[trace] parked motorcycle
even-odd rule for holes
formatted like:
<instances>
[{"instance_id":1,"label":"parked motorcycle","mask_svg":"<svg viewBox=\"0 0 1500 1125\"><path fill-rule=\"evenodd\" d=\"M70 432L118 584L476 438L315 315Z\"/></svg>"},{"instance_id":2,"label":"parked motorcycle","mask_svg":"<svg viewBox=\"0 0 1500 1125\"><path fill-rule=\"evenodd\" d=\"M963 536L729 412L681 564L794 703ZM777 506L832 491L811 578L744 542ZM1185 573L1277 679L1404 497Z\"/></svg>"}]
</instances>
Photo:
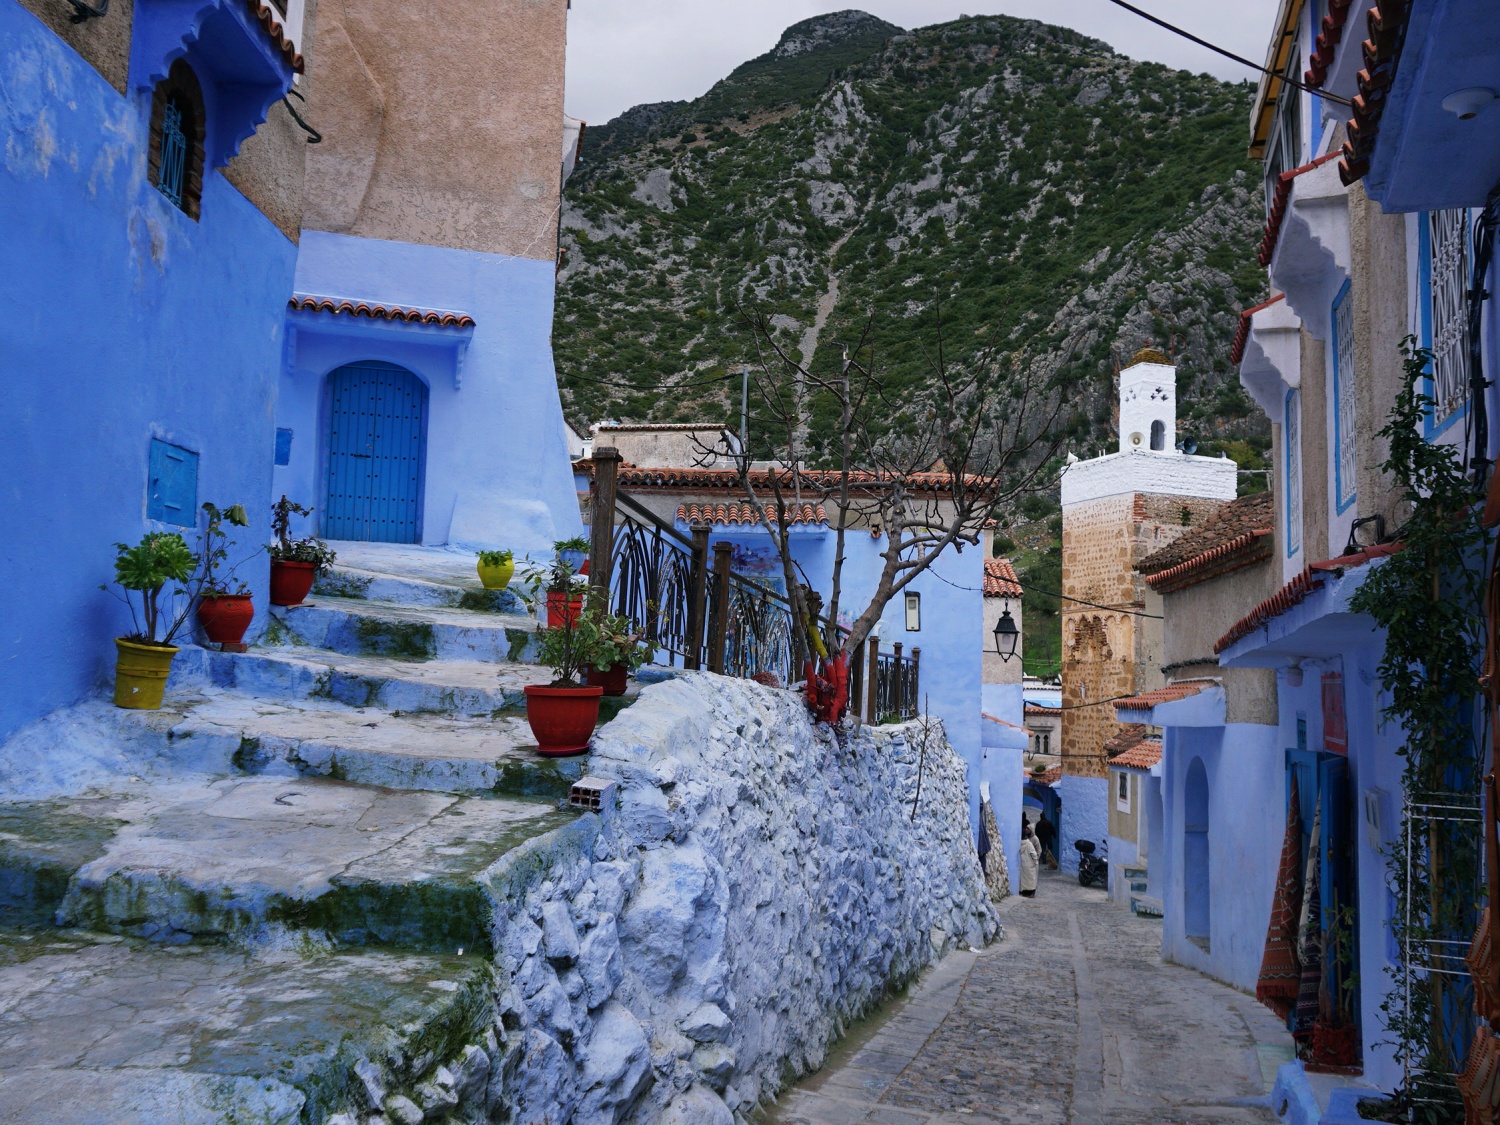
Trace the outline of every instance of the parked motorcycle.
<instances>
[{"instance_id":1,"label":"parked motorcycle","mask_svg":"<svg viewBox=\"0 0 1500 1125\"><path fill-rule=\"evenodd\" d=\"M1096 855L1096 846L1094 842L1086 840L1077 840L1074 845L1079 854L1078 883L1084 887L1096 885L1107 888L1108 878L1107 849L1103 855Z\"/></svg>"}]
</instances>

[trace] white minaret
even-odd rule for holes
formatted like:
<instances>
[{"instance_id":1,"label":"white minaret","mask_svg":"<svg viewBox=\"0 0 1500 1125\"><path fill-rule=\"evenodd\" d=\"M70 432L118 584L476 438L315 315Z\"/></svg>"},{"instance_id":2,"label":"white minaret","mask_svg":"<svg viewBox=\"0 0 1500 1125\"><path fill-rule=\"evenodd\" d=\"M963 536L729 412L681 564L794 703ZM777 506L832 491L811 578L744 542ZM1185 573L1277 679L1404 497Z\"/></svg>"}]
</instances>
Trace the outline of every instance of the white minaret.
<instances>
[{"instance_id":1,"label":"white minaret","mask_svg":"<svg viewBox=\"0 0 1500 1125\"><path fill-rule=\"evenodd\" d=\"M1139 450L1170 454L1176 454L1175 399L1175 369L1160 352L1148 349L1137 354L1131 366L1120 372L1119 449L1121 453Z\"/></svg>"}]
</instances>

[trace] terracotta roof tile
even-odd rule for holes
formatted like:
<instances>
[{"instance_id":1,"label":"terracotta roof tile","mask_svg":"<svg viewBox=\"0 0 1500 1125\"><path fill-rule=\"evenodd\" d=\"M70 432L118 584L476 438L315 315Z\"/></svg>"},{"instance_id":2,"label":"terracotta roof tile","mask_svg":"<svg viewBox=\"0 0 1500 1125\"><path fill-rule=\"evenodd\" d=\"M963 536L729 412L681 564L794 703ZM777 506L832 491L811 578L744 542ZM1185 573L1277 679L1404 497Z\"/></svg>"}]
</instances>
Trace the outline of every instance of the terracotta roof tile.
<instances>
[{"instance_id":1,"label":"terracotta roof tile","mask_svg":"<svg viewBox=\"0 0 1500 1125\"><path fill-rule=\"evenodd\" d=\"M1062 777L1062 768L1060 764L1055 764L1048 767L1040 774L1035 773L1028 769L1023 769L1023 780L1032 781L1047 785L1056 784Z\"/></svg>"},{"instance_id":2,"label":"terracotta roof tile","mask_svg":"<svg viewBox=\"0 0 1500 1125\"><path fill-rule=\"evenodd\" d=\"M468 314L435 310L429 310L370 302L295 294L288 303L291 310L319 312L432 325L443 327L472 328L476 322Z\"/></svg>"},{"instance_id":3,"label":"terracotta roof tile","mask_svg":"<svg viewBox=\"0 0 1500 1125\"><path fill-rule=\"evenodd\" d=\"M1136 723L1130 723L1125 726L1115 735L1104 743L1103 748L1108 758L1112 759L1136 746L1149 737L1149 730L1144 724Z\"/></svg>"},{"instance_id":4,"label":"terracotta roof tile","mask_svg":"<svg viewBox=\"0 0 1500 1125\"><path fill-rule=\"evenodd\" d=\"M1147 711L1157 706L1190 697L1212 687L1218 686L1218 681L1209 679L1180 680L1161 688L1114 701L1114 705L1117 711Z\"/></svg>"},{"instance_id":5,"label":"terracotta roof tile","mask_svg":"<svg viewBox=\"0 0 1500 1125\"><path fill-rule=\"evenodd\" d=\"M263 0L248 0L250 9L290 67L297 73L303 73L305 69L304 57L296 50L295 44L286 36L282 21L283 17Z\"/></svg>"},{"instance_id":6,"label":"terracotta roof tile","mask_svg":"<svg viewBox=\"0 0 1500 1125\"><path fill-rule=\"evenodd\" d=\"M756 508L748 503L715 504L678 504L676 519L690 524L713 525L739 525L760 526L761 520ZM828 520L824 507L804 504L799 507L792 506L787 509L791 525L828 525ZM778 517L773 505L767 505L767 515L774 521Z\"/></svg>"},{"instance_id":7,"label":"terracotta roof tile","mask_svg":"<svg viewBox=\"0 0 1500 1125\"><path fill-rule=\"evenodd\" d=\"M1335 150L1299 167L1284 172L1279 175L1258 253L1258 262L1263 267L1269 266L1275 251L1283 221L1290 202L1290 197L1295 179L1339 157L1341 153Z\"/></svg>"},{"instance_id":8,"label":"terracotta roof tile","mask_svg":"<svg viewBox=\"0 0 1500 1125\"><path fill-rule=\"evenodd\" d=\"M1309 67L1304 76L1304 82L1309 88L1316 89L1321 87L1327 76L1328 67L1332 64L1343 34L1343 29L1354 0L1328 0L1327 11L1322 21L1320 31L1316 37L1309 61Z\"/></svg>"},{"instance_id":9,"label":"terracotta roof tile","mask_svg":"<svg viewBox=\"0 0 1500 1125\"><path fill-rule=\"evenodd\" d=\"M1338 557L1311 564L1276 593L1264 600L1237 622L1215 643L1214 652L1220 653L1303 601L1322 585L1323 575L1360 567L1373 560L1391 555L1402 549L1402 543L1375 545L1352 555Z\"/></svg>"},{"instance_id":10,"label":"terracotta roof tile","mask_svg":"<svg viewBox=\"0 0 1500 1125\"><path fill-rule=\"evenodd\" d=\"M1358 73L1358 92L1353 99L1352 116L1346 127L1347 138L1342 146L1339 172L1341 181L1347 188L1368 173L1383 114L1404 44L1406 26L1412 7L1411 0L1382 0L1377 6L1370 7L1366 13L1368 37L1361 45L1365 67Z\"/></svg>"},{"instance_id":11,"label":"terracotta roof tile","mask_svg":"<svg viewBox=\"0 0 1500 1125\"><path fill-rule=\"evenodd\" d=\"M992 558L984 560L983 592L985 597L1018 598L1022 596L1022 589L1017 580L1017 576L1010 560L1003 558Z\"/></svg>"},{"instance_id":12,"label":"terracotta roof tile","mask_svg":"<svg viewBox=\"0 0 1500 1125\"><path fill-rule=\"evenodd\" d=\"M1042 705L1031 703L1024 703L1024 713L1028 715L1033 715L1054 716L1060 714L1061 707L1049 707Z\"/></svg>"},{"instance_id":13,"label":"terracotta roof tile","mask_svg":"<svg viewBox=\"0 0 1500 1125\"><path fill-rule=\"evenodd\" d=\"M621 464L617 482L622 487L670 492L696 491L708 489L739 489L743 487L736 469L649 467ZM842 474L834 470L805 470L798 471L789 470L753 470L748 475L753 486L769 490L773 479L789 492L799 481L809 491L836 487ZM902 476L903 482L930 488L937 494L946 493L953 478L947 473L915 473ZM872 491L882 483L880 474L867 471L850 473L850 482L862 491ZM982 479L975 487L983 487Z\"/></svg>"},{"instance_id":14,"label":"terracotta roof tile","mask_svg":"<svg viewBox=\"0 0 1500 1125\"><path fill-rule=\"evenodd\" d=\"M1277 294L1266 301L1243 311L1240 315L1239 323L1230 353L1230 363L1237 367L1241 364L1248 341L1254 314L1284 299L1284 294Z\"/></svg>"},{"instance_id":15,"label":"terracotta roof tile","mask_svg":"<svg viewBox=\"0 0 1500 1125\"><path fill-rule=\"evenodd\" d=\"M1004 727L1024 733L1028 733L1024 727L981 711L982 718L988 721Z\"/></svg>"},{"instance_id":16,"label":"terracotta roof tile","mask_svg":"<svg viewBox=\"0 0 1500 1125\"><path fill-rule=\"evenodd\" d=\"M1142 770L1149 770L1161 761L1163 754L1163 743L1156 739L1146 739L1109 761L1108 766Z\"/></svg>"},{"instance_id":17,"label":"terracotta roof tile","mask_svg":"<svg viewBox=\"0 0 1500 1125\"><path fill-rule=\"evenodd\" d=\"M1222 507L1201 526L1142 560L1136 567L1154 590L1164 593L1182 589L1270 558L1275 516L1274 497L1266 492L1238 498Z\"/></svg>"}]
</instances>

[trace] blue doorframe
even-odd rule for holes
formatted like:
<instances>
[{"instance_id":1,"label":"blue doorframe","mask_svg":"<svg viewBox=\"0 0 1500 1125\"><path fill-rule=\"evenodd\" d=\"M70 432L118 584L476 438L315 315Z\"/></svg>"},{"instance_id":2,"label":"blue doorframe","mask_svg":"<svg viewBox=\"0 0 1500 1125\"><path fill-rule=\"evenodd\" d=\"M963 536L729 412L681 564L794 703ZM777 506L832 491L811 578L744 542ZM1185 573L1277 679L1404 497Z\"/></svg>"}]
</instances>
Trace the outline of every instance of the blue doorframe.
<instances>
[{"instance_id":1,"label":"blue doorframe","mask_svg":"<svg viewBox=\"0 0 1500 1125\"><path fill-rule=\"evenodd\" d=\"M403 367L381 361L362 361L337 368L328 377L328 434L322 534L329 539L406 543L420 542L425 468L428 389L420 378Z\"/></svg>"}]
</instances>

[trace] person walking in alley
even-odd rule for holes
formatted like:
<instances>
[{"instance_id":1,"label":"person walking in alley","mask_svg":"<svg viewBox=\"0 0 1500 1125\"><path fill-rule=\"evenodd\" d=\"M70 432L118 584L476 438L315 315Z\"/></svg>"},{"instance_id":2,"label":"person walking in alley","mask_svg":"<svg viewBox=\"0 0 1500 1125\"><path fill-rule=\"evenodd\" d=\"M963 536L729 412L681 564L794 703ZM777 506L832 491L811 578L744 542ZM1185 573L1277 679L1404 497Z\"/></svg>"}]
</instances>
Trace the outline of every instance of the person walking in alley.
<instances>
[{"instance_id":1,"label":"person walking in alley","mask_svg":"<svg viewBox=\"0 0 1500 1125\"><path fill-rule=\"evenodd\" d=\"M1023 817L1022 837L1019 848L1019 863L1020 895L1029 898L1034 897L1036 893L1041 847L1029 821Z\"/></svg>"},{"instance_id":2,"label":"person walking in alley","mask_svg":"<svg viewBox=\"0 0 1500 1125\"><path fill-rule=\"evenodd\" d=\"M1057 870L1058 866L1055 844L1056 830L1051 821L1042 815L1037 823L1036 833L1042 861L1050 870Z\"/></svg>"}]
</instances>

